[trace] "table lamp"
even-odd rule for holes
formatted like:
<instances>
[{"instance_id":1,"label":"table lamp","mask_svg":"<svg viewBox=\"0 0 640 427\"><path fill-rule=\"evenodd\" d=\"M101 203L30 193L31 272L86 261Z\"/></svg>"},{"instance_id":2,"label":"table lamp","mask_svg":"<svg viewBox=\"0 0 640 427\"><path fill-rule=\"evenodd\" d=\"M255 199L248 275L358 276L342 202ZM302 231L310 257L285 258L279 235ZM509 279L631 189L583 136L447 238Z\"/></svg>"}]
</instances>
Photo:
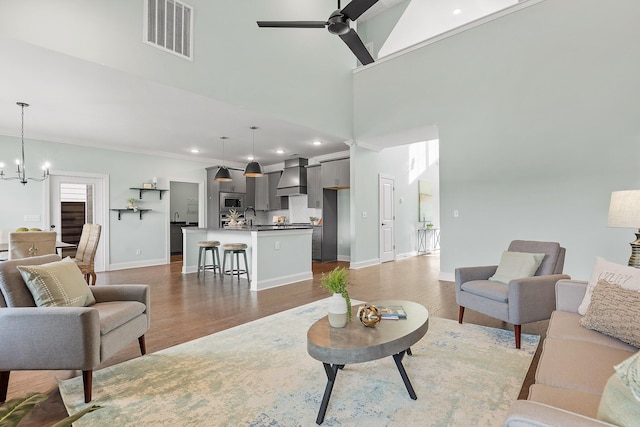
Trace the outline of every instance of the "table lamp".
<instances>
[{"instance_id":1,"label":"table lamp","mask_svg":"<svg viewBox=\"0 0 640 427\"><path fill-rule=\"evenodd\" d=\"M630 243L632 249L632 253L628 263L629 266L640 268L640 190L630 190L626 191L618 191L612 192L608 217L608 226L613 227L633 228L636 229L636 240Z\"/></svg>"}]
</instances>

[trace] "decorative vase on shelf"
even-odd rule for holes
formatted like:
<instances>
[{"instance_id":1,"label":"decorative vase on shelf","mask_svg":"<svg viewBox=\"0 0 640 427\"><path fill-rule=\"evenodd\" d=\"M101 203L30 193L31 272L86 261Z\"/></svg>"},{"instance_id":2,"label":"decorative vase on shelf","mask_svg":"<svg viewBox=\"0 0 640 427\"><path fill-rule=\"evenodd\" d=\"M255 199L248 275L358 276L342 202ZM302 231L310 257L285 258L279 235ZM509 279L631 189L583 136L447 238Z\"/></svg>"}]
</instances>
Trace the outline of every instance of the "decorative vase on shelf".
<instances>
[{"instance_id":1,"label":"decorative vase on shelf","mask_svg":"<svg viewBox=\"0 0 640 427\"><path fill-rule=\"evenodd\" d=\"M346 299L339 293L334 293L329 301L328 312L328 319L331 326L337 328L341 328L346 326L348 318L348 308Z\"/></svg>"}]
</instances>

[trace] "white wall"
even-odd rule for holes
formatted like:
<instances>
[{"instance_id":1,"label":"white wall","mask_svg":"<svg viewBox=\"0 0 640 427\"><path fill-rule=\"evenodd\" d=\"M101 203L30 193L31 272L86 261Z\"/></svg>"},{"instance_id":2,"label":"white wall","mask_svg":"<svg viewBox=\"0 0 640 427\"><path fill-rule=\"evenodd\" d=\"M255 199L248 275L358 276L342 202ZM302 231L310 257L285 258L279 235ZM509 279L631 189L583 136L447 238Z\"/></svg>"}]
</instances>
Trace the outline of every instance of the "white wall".
<instances>
[{"instance_id":1,"label":"white wall","mask_svg":"<svg viewBox=\"0 0 640 427\"><path fill-rule=\"evenodd\" d=\"M158 188L168 189L168 176L183 179L189 182L200 182L203 186L206 179L206 164L160 157L25 139L27 168L31 175L37 175L44 160L50 160L53 170L58 171L105 174L109 176L110 185L109 208L125 208L128 198L139 196L138 192L129 188L140 186L154 177L158 178ZM166 194L162 201L156 192L147 192L136 203L141 208L148 208L153 210L144 214L142 221L137 214L123 214L119 221L116 212L106 212L104 217L109 219L110 268L122 268L165 263L167 255L169 216L169 198ZM0 223L3 229L12 230L25 224L24 215L40 215L44 220L43 203L43 183L30 182L24 186L16 181L0 181ZM9 163L19 155L19 138L0 136L0 160ZM29 226L47 229L49 225L41 222ZM141 255L135 255L139 248Z\"/></svg>"},{"instance_id":2,"label":"white wall","mask_svg":"<svg viewBox=\"0 0 640 427\"><path fill-rule=\"evenodd\" d=\"M542 2L491 22L354 73L355 140L394 134L436 123L440 129L441 215L441 272L451 278L455 267L498 262L500 253L513 238L558 241L567 248L565 272L577 278L588 278L596 254L616 262L626 263L633 230L606 228L610 191L639 188L640 180L637 164L640 152L640 133L636 122L640 108L640 58L635 41L639 39L640 3L632 0L618 0L615 6L596 0L562 0ZM364 167L372 154L356 150L351 154L357 169ZM368 200L355 193L352 198L355 213L368 208ZM369 232L358 218L355 231ZM460 218L453 218L454 208L460 211Z\"/></svg>"}]
</instances>

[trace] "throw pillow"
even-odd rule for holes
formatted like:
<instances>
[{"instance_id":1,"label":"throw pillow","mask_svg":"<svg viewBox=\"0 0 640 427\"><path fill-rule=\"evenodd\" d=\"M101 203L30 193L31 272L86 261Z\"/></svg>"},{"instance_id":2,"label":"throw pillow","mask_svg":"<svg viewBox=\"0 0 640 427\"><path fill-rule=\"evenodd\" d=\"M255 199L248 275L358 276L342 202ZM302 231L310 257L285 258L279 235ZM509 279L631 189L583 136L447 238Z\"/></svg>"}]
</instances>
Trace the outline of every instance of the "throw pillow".
<instances>
[{"instance_id":1,"label":"throw pillow","mask_svg":"<svg viewBox=\"0 0 640 427\"><path fill-rule=\"evenodd\" d=\"M619 339L636 347L640 347L640 313L640 291L623 288L619 285L600 280L594 288L591 298L591 302L585 315L580 322L585 327Z\"/></svg>"},{"instance_id":2,"label":"throw pillow","mask_svg":"<svg viewBox=\"0 0 640 427\"><path fill-rule=\"evenodd\" d=\"M615 366L616 372L609 379L605 387L600 403L597 414L597 419L624 427L629 426L640 426L640 351L634 355L620 364Z\"/></svg>"},{"instance_id":3,"label":"throw pillow","mask_svg":"<svg viewBox=\"0 0 640 427\"><path fill-rule=\"evenodd\" d=\"M536 253L516 252L504 251L495 274L489 278L489 280L506 284L515 279L533 276L542 262L545 255L544 253Z\"/></svg>"},{"instance_id":4,"label":"throw pillow","mask_svg":"<svg viewBox=\"0 0 640 427\"><path fill-rule=\"evenodd\" d=\"M600 257L596 257L596 261L590 278L587 287L585 295L578 309L578 313L584 316L590 303L592 292L599 280L605 280L609 283L614 283L628 289L640 290L640 269L632 267L616 264L608 261Z\"/></svg>"},{"instance_id":5,"label":"throw pillow","mask_svg":"<svg viewBox=\"0 0 640 427\"><path fill-rule=\"evenodd\" d=\"M95 299L80 270L72 259L68 257L64 260L40 265L17 266L25 283L32 295L37 306L64 306L81 307L95 304Z\"/></svg>"}]
</instances>

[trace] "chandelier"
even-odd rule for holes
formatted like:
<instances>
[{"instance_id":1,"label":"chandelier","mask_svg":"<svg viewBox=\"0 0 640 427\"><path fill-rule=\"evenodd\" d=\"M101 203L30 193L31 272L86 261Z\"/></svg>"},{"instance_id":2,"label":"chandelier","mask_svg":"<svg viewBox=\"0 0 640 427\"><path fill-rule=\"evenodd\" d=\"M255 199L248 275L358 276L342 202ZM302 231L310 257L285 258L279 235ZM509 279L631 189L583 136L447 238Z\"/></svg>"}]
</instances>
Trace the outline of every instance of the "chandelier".
<instances>
[{"instance_id":1,"label":"chandelier","mask_svg":"<svg viewBox=\"0 0 640 427\"><path fill-rule=\"evenodd\" d=\"M38 178L27 177L25 167L24 133L24 108L29 106L29 104L22 102L17 102L16 104L21 107L21 158L16 160L17 176L13 177L7 177L4 173L4 164L0 162L0 179L5 180L19 180L24 186L28 180L37 181L45 181L49 176L49 164L45 163L42 167L43 172L42 177Z\"/></svg>"}]
</instances>

